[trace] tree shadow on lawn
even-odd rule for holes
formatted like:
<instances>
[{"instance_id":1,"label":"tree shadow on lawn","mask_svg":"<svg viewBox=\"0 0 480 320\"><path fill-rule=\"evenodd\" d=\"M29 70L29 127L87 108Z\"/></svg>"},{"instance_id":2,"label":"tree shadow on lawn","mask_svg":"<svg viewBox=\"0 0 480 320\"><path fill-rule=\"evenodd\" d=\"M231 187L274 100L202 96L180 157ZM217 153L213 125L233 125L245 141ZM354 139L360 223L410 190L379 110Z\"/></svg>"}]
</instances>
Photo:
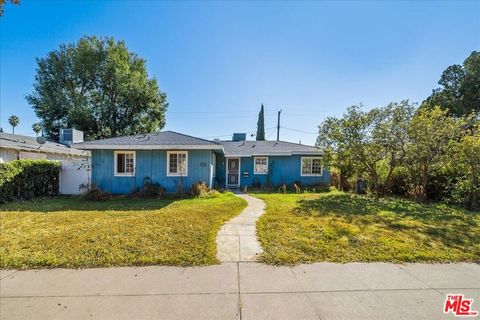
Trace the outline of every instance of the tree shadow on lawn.
<instances>
[{"instance_id":1,"label":"tree shadow on lawn","mask_svg":"<svg viewBox=\"0 0 480 320\"><path fill-rule=\"evenodd\" d=\"M58 196L56 197L45 197L23 201L17 201L0 205L0 212L15 212L19 211L24 212L47 212L70 211L128 211L151 210L158 210L168 206L179 200L183 200L180 198L147 199L124 197L114 197L111 199L103 201L89 201L77 196Z\"/></svg>"},{"instance_id":2,"label":"tree shadow on lawn","mask_svg":"<svg viewBox=\"0 0 480 320\"><path fill-rule=\"evenodd\" d=\"M375 224L392 231L410 233L421 233L433 239L440 241L446 246L464 248L468 244L480 244L480 233L478 220L480 216L479 212L469 212L459 209L450 208L444 205L422 204L403 199L393 198L379 198L349 194L332 194L313 199L303 199L298 201L298 206L294 210L294 215L313 217L330 217L339 218L346 222L365 227L369 225Z\"/></svg>"}]
</instances>

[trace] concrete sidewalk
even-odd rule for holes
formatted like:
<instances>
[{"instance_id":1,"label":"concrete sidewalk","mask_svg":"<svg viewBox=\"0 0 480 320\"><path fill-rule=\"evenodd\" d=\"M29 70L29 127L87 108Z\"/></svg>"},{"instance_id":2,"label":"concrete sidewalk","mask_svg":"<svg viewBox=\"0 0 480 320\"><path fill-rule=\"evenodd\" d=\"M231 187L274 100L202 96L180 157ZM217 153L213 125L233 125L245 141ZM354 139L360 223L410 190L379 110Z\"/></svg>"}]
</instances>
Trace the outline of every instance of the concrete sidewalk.
<instances>
[{"instance_id":1,"label":"concrete sidewalk","mask_svg":"<svg viewBox=\"0 0 480 320\"><path fill-rule=\"evenodd\" d=\"M74 270L64 269L17 271L1 270L0 275L0 319L231 319L296 319L454 319L453 315L442 315L445 293L463 293L466 297L475 299L474 310L480 310L480 266L476 264L411 264L401 265L381 263L364 264L360 263L344 264L321 263L291 267L275 267L254 263L239 262L205 267L134 267Z\"/></svg>"}]
</instances>

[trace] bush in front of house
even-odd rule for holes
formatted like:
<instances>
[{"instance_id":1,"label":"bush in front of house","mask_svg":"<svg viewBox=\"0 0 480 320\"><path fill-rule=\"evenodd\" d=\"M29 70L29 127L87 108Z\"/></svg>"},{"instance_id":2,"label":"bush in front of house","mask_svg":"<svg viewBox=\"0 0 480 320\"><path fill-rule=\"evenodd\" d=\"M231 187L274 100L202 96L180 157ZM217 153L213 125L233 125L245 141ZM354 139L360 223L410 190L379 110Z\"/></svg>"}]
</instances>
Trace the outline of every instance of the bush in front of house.
<instances>
[{"instance_id":1,"label":"bush in front of house","mask_svg":"<svg viewBox=\"0 0 480 320\"><path fill-rule=\"evenodd\" d=\"M143 181L143 186L138 190L133 193L132 196L141 198L152 199L160 198L164 196L166 191L161 185L157 183L153 183L150 177L145 177Z\"/></svg>"},{"instance_id":2,"label":"bush in front of house","mask_svg":"<svg viewBox=\"0 0 480 320\"><path fill-rule=\"evenodd\" d=\"M60 164L58 161L44 160L17 160L0 164L0 203L4 203L16 199L30 199L34 197L58 195L59 183Z\"/></svg>"},{"instance_id":3,"label":"bush in front of house","mask_svg":"<svg viewBox=\"0 0 480 320\"><path fill-rule=\"evenodd\" d=\"M83 199L90 201L105 201L110 199L112 195L108 192L103 191L96 185L94 184L93 183L83 195Z\"/></svg>"},{"instance_id":4,"label":"bush in front of house","mask_svg":"<svg viewBox=\"0 0 480 320\"><path fill-rule=\"evenodd\" d=\"M189 194L192 196L197 197L213 197L218 196L219 192L213 189L210 189L208 185L203 181L199 181L191 185Z\"/></svg>"}]
</instances>

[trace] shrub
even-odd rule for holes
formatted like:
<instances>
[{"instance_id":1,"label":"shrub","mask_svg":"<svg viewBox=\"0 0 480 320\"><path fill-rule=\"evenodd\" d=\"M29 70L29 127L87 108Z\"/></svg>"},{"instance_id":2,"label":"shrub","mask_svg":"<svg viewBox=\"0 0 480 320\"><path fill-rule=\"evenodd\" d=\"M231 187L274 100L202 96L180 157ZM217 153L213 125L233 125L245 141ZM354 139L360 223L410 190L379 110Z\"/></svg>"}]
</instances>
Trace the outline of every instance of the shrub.
<instances>
[{"instance_id":1,"label":"shrub","mask_svg":"<svg viewBox=\"0 0 480 320\"><path fill-rule=\"evenodd\" d=\"M388 191L389 192L396 195L400 195L404 196L408 195L409 189L408 170L404 167L399 167L395 168L392 174L391 180L391 184Z\"/></svg>"},{"instance_id":2,"label":"shrub","mask_svg":"<svg viewBox=\"0 0 480 320\"><path fill-rule=\"evenodd\" d=\"M255 189L261 189L262 186L259 178L258 177L254 177L252 184L252 188Z\"/></svg>"},{"instance_id":3,"label":"shrub","mask_svg":"<svg viewBox=\"0 0 480 320\"><path fill-rule=\"evenodd\" d=\"M206 194L210 191L210 189L207 184L203 181L199 181L195 183L193 183L189 193L193 196L197 197L202 196Z\"/></svg>"},{"instance_id":4,"label":"shrub","mask_svg":"<svg viewBox=\"0 0 480 320\"><path fill-rule=\"evenodd\" d=\"M83 196L86 200L93 201L103 201L107 200L111 198L111 194L103 191L94 184L92 184L86 193L85 192Z\"/></svg>"},{"instance_id":5,"label":"shrub","mask_svg":"<svg viewBox=\"0 0 480 320\"><path fill-rule=\"evenodd\" d=\"M195 183L194 183L190 189L190 190L189 194L195 197L208 198L215 197L219 195L220 194L217 190L211 189L208 186L204 181L199 181Z\"/></svg>"},{"instance_id":6,"label":"shrub","mask_svg":"<svg viewBox=\"0 0 480 320\"><path fill-rule=\"evenodd\" d=\"M44 160L15 160L15 161L0 164L0 203L11 201L17 198L29 199L34 197L58 195L59 183L60 164L58 161Z\"/></svg>"},{"instance_id":7,"label":"shrub","mask_svg":"<svg viewBox=\"0 0 480 320\"><path fill-rule=\"evenodd\" d=\"M332 170L330 173L330 179L329 184L339 190L340 190L340 177L339 173L337 169L332 168Z\"/></svg>"},{"instance_id":8,"label":"shrub","mask_svg":"<svg viewBox=\"0 0 480 320\"><path fill-rule=\"evenodd\" d=\"M152 182L151 178L147 177L143 179L143 186L140 190L136 191L133 195L141 198L146 198L153 199L163 197L165 194L165 190L160 184Z\"/></svg>"}]
</instances>

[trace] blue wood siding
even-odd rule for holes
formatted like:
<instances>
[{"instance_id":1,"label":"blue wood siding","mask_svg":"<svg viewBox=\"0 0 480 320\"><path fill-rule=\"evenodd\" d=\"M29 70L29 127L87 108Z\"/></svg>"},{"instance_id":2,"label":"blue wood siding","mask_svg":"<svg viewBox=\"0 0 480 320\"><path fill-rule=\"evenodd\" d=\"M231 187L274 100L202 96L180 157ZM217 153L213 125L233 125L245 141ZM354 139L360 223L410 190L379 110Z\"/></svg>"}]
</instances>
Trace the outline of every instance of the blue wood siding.
<instances>
[{"instance_id":1,"label":"blue wood siding","mask_svg":"<svg viewBox=\"0 0 480 320\"><path fill-rule=\"evenodd\" d=\"M210 169L212 162L212 150L188 150L188 176L182 177L171 177L167 176L167 150L136 150L136 168L135 176L131 177L125 176L119 177L114 175L114 150L92 150L92 182L96 184L101 190L110 192L113 194L127 194L142 186L145 178L150 177L154 183L158 183L169 192L176 192L179 185L182 185L183 179L183 190L188 191L192 184L198 181L205 181L208 185L210 178Z\"/></svg>"},{"instance_id":2,"label":"blue wood siding","mask_svg":"<svg viewBox=\"0 0 480 320\"><path fill-rule=\"evenodd\" d=\"M259 183L262 185L270 184L277 186L284 184L289 186L298 181L304 186L323 185L329 185L330 173L325 167L322 176L301 176L301 155L294 155L292 156L268 156L269 168L270 174L254 174L254 157L241 157L240 187L251 186L255 183ZM216 181L220 187L225 187L226 163L226 158L222 155L217 155L216 176ZM244 174L248 172L248 176Z\"/></svg>"}]
</instances>

